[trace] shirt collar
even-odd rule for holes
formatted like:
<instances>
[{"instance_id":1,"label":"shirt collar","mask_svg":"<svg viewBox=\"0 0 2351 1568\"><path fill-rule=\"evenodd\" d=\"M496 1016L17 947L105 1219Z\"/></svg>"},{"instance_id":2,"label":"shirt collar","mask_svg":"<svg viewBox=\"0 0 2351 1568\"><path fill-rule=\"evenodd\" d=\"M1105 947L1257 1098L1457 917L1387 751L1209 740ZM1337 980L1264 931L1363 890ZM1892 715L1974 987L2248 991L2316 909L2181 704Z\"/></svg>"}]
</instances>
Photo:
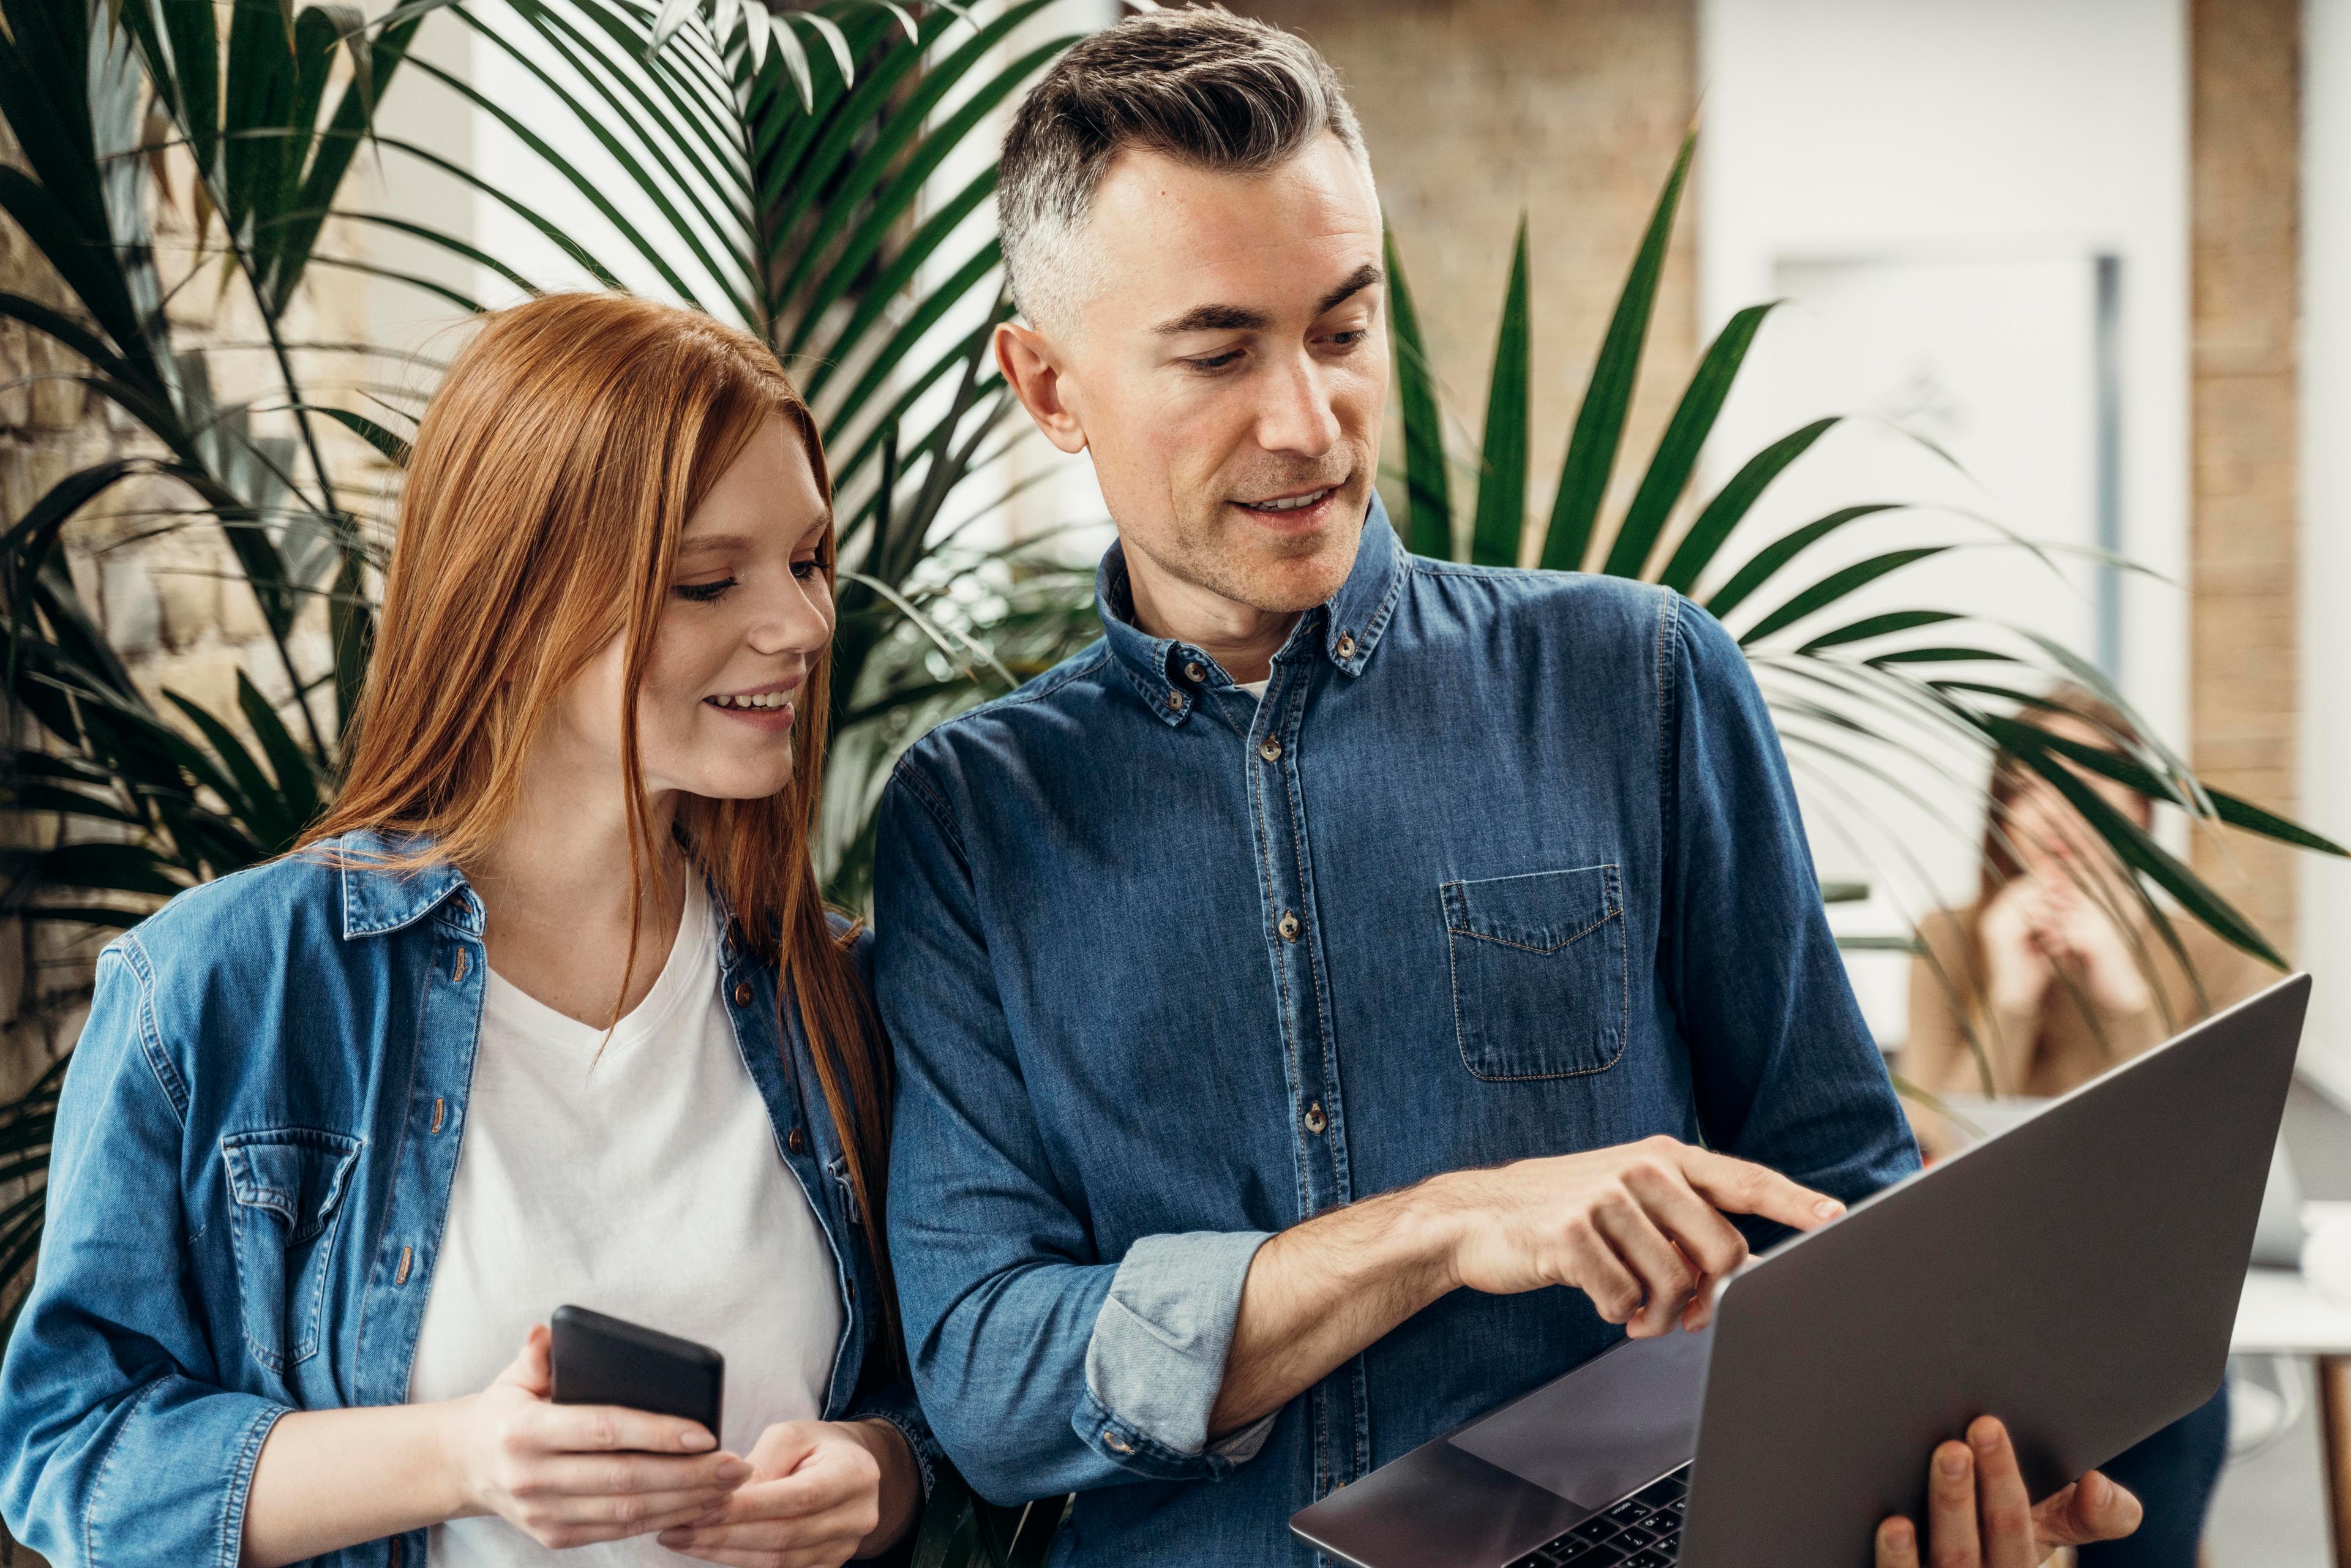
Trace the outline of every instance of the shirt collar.
<instances>
[{"instance_id":1,"label":"shirt collar","mask_svg":"<svg viewBox=\"0 0 2351 1568\"><path fill-rule=\"evenodd\" d=\"M431 841L422 835L381 833L360 829L315 848L340 868L343 895L343 936L347 938L382 935L415 923L454 895L458 900L452 915L459 925L478 935L484 928L482 907L455 864L441 860L412 871L395 869L381 863L385 858L430 851Z\"/></svg>"},{"instance_id":2,"label":"shirt collar","mask_svg":"<svg viewBox=\"0 0 2351 1568\"><path fill-rule=\"evenodd\" d=\"M1356 559L1348 577L1330 601L1304 615L1275 659L1277 663L1292 662L1317 649L1343 674L1359 675L1389 622L1409 564L1376 492L1368 508ZM1112 655L1152 711L1171 727L1184 722L1196 706L1198 690L1222 683L1222 672L1203 650L1184 642L1150 636L1134 624L1131 585L1122 543L1114 543L1102 558L1097 575L1096 606Z\"/></svg>"}]
</instances>

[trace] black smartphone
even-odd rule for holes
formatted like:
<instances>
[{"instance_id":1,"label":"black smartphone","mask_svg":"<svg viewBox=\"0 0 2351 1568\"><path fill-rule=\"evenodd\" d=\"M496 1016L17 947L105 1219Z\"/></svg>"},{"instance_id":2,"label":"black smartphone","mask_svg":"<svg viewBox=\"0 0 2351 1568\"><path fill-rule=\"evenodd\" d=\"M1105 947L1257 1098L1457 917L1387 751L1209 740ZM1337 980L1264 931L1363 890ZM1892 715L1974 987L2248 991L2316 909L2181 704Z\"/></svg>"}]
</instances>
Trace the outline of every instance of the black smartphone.
<instances>
[{"instance_id":1,"label":"black smartphone","mask_svg":"<svg viewBox=\"0 0 2351 1568\"><path fill-rule=\"evenodd\" d=\"M553 1403L613 1406L697 1421L719 1439L724 1372L723 1355L707 1346L574 1305L558 1307L550 1321Z\"/></svg>"}]
</instances>

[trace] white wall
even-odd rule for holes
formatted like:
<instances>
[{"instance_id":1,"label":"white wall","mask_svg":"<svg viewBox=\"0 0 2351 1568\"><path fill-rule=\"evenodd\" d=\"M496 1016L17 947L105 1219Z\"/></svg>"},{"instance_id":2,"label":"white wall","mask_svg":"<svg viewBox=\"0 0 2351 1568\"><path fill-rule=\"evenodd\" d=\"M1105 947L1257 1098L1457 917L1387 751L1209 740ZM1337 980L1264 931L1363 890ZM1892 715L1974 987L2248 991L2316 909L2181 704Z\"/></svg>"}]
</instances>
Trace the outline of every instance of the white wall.
<instances>
[{"instance_id":1,"label":"white wall","mask_svg":"<svg viewBox=\"0 0 2351 1568\"><path fill-rule=\"evenodd\" d=\"M2032 537L2085 546L2096 539L2095 273L2099 256L2120 257L2120 309L2111 339L2119 354L2119 544L2129 557L2177 579L2185 572L2188 504L2186 17L2176 0L1700 0L1702 145L1698 178L1701 328L1708 338L1740 306L1780 296L1792 301L1762 331L1708 460L1712 483L1770 440L1822 413L1876 413L1946 444L1970 471L1963 479L1881 423L1848 424L1829 435L1764 498L1732 559L1839 503L1923 500L1980 512ZM1890 789L1860 784L1853 796L1809 786L1805 806L1824 876L1866 875L1878 891L1868 907L1837 912L1844 927L1891 932L1919 906L1968 895L1978 823L1936 824ZM1932 605L2024 621L2095 657L2096 571L2078 566L2055 578L2020 552L1986 544L1895 579L1865 608ZM2120 592L2119 683L2160 734L2185 731L2185 603L2178 590L2126 580ZM1919 516L1803 557L1813 571L1898 544L1997 537L1949 512ZM1904 958L1855 959L1863 1004L1888 1044L1903 1035ZM1891 849L1865 853L1869 817L1894 821Z\"/></svg>"},{"instance_id":2,"label":"white wall","mask_svg":"<svg viewBox=\"0 0 2351 1568\"><path fill-rule=\"evenodd\" d=\"M2334 603L2351 583L2351 296L2345 285L2351 277L2351 0L2306 0L2304 68L2302 432L2302 691L2303 821L2339 840L2351 834L2351 622ZM2304 1055L2305 1072L2351 1106L2351 998L2341 977L2351 974L2351 866L2313 856L2303 858L2301 962L2317 977Z\"/></svg>"}]
</instances>

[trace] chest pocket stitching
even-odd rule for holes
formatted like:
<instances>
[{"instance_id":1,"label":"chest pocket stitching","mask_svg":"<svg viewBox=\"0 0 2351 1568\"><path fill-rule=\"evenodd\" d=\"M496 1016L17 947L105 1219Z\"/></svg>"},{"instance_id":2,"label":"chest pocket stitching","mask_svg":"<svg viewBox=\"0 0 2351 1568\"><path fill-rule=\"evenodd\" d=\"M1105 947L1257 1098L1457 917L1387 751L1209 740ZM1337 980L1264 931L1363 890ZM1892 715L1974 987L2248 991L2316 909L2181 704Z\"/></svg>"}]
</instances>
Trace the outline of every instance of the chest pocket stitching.
<instances>
[{"instance_id":1,"label":"chest pocket stitching","mask_svg":"<svg viewBox=\"0 0 2351 1568\"><path fill-rule=\"evenodd\" d=\"M1448 939L1447 946L1458 1052L1466 1070L1481 1082L1517 1082L1595 1075L1606 1071L1621 1061L1629 1041L1629 965L1625 933L1620 866L1614 862L1571 869L1603 872L1604 912L1569 936L1547 946L1541 945L1544 934L1520 933L1536 938L1533 942L1515 940L1500 933L1474 929L1466 894L1468 879L1458 879L1440 884L1439 891L1448 937L1465 937L1542 956L1557 953L1614 921L1618 927L1618 1035L1615 1052L1596 1065L1532 1072L1484 1072L1471 1061L1462 1007L1459 944Z\"/></svg>"},{"instance_id":2,"label":"chest pocket stitching","mask_svg":"<svg viewBox=\"0 0 2351 1568\"><path fill-rule=\"evenodd\" d=\"M1604 914L1580 929L1554 942L1541 944L1519 940L1491 932L1479 930L1466 924L1452 925L1453 898L1447 896L1448 932L1453 935L1469 937L1541 955L1553 953L1577 941L1621 915L1621 904L1615 904ZM1457 882L1444 884L1448 895L1463 885Z\"/></svg>"},{"instance_id":3,"label":"chest pocket stitching","mask_svg":"<svg viewBox=\"0 0 2351 1568\"><path fill-rule=\"evenodd\" d=\"M247 1347L263 1364L278 1373L307 1359L317 1350L319 1306L323 1295L344 1197L364 1139L319 1129L287 1127L230 1134L220 1142L232 1204L230 1236L239 1284L239 1312ZM258 1167L263 1161L293 1162L300 1170L293 1189L283 1184L289 1172L282 1167L266 1174ZM282 1241L268 1234L268 1228L245 1217L259 1214L272 1215L284 1228ZM303 1193L315 1188L319 1193L308 1215L303 1215ZM321 1183L311 1176L331 1160ZM298 1264L294 1254L307 1247L311 1252Z\"/></svg>"}]
</instances>

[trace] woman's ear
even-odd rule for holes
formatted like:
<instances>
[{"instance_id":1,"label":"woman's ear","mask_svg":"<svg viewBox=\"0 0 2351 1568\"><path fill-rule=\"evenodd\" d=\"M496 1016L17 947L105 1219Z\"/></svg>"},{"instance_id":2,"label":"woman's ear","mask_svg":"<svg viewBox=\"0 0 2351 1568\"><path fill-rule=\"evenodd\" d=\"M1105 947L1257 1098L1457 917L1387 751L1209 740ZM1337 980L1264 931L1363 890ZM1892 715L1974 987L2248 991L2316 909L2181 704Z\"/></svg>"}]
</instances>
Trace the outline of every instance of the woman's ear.
<instances>
[{"instance_id":1,"label":"woman's ear","mask_svg":"<svg viewBox=\"0 0 2351 1568\"><path fill-rule=\"evenodd\" d=\"M1087 448L1087 437L1067 395L1070 387L1053 346L1032 329L1007 321L995 328L992 349L1006 381L1041 432L1063 453L1074 455Z\"/></svg>"}]
</instances>

